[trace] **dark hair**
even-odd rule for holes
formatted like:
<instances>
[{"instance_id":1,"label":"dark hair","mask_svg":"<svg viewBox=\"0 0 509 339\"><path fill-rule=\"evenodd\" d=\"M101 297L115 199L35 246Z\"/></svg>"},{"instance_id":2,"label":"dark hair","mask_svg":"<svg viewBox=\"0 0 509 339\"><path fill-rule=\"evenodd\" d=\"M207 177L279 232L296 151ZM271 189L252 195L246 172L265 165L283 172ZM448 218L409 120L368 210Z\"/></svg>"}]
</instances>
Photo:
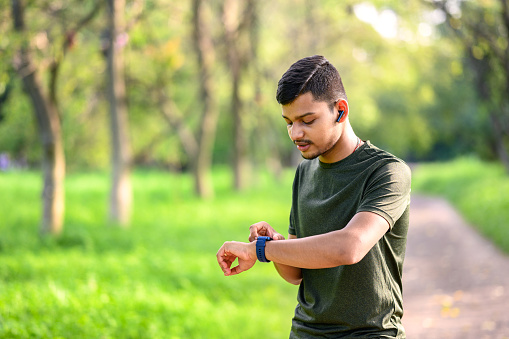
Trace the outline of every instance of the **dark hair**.
<instances>
[{"instance_id":1,"label":"dark hair","mask_svg":"<svg viewBox=\"0 0 509 339\"><path fill-rule=\"evenodd\" d=\"M279 81L276 96L278 103L282 105L286 105L292 103L299 95L311 92L315 100L327 102L332 109L335 103L340 99L347 99L340 75L336 68L323 56L316 55L301 59L294 63L283 75Z\"/></svg>"}]
</instances>

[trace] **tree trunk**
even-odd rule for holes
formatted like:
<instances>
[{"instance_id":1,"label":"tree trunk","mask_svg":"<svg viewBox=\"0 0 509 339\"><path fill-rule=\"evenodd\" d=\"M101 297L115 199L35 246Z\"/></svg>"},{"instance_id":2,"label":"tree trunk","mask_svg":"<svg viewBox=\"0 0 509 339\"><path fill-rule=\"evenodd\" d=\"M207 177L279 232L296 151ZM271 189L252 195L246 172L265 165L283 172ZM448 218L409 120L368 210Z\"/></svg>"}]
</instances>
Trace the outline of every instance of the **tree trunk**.
<instances>
[{"instance_id":1,"label":"tree trunk","mask_svg":"<svg viewBox=\"0 0 509 339\"><path fill-rule=\"evenodd\" d=\"M492 116L492 123L497 123L496 133L500 133L499 143L497 146L497 152L508 173L509 173L509 153L506 146L506 141L509 135L509 130L508 123L509 119L508 115L509 105L509 99L507 93L509 93L509 48L506 47L502 55L502 63L505 73L504 79L505 81L505 91L506 95L503 98L501 106L501 121L494 121ZM501 13L502 20L506 35L509 34L509 0L500 0L502 10ZM495 116L495 120L499 118Z\"/></svg>"},{"instance_id":2,"label":"tree trunk","mask_svg":"<svg viewBox=\"0 0 509 339\"><path fill-rule=\"evenodd\" d=\"M492 111L490 114L490 121L492 129L494 133L494 144L496 153L499 159L504 166L507 173L509 173L509 159L508 152L506 147L504 134L501 125L500 120L496 113Z\"/></svg>"},{"instance_id":3,"label":"tree trunk","mask_svg":"<svg viewBox=\"0 0 509 339\"><path fill-rule=\"evenodd\" d=\"M40 228L41 234L58 234L62 231L64 210L64 194L65 160L61 130L61 124L57 108L43 91L37 70L34 64L28 46L28 41L22 41L25 46L21 47L15 61L17 71L23 82L24 90L29 96L32 102L43 152L42 160L43 180L43 191L42 195L43 205L43 210ZM12 16L14 20L14 29L21 34L25 33L24 16L24 4L18 0L12 0Z\"/></svg>"},{"instance_id":4,"label":"tree trunk","mask_svg":"<svg viewBox=\"0 0 509 339\"><path fill-rule=\"evenodd\" d=\"M247 147L246 132L244 126L242 112L242 101L239 91L242 79L242 73L245 68L251 52L249 43L243 46L247 46L246 50L239 50L241 36L252 26L252 16L254 13L254 8L249 1L246 5L245 15L241 18L237 6L240 4L234 0L225 0L223 7L223 22L225 33L225 40L226 44L228 65L231 73L231 111L233 123L233 130L234 152L233 162L234 176L234 189L239 190L245 189L246 184L247 172L249 169L249 164L247 156Z\"/></svg>"},{"instance_id":5,"label":"tree trunk","mask_svg":"<svg viewBox=\"0 0 509 339\"><path fill-rule=\"evenodd\" d=\"M193 44L198 60L200 79L199 83L200 87L200 100L203 104L203 109L198 138L198 152L195 159L192 162L195 181L195 189L198 195L203 198L208 198L213 196L213 189L211 180L209 176L212 163L212 155L219 113L214 103L212 72L215 58L213 44L210 34L210 30L206 25L203 14L203 4L202 0L193 0L192 6L193 16Z\"/></svg>"},{"instance_id":6,"label":"tree trunk","mask_svg":"<svg viewBox=\"0 0 509 339\"><path fill-rule=\"evenodd\" d=\"M107 64L108 90L110 113L110 120L112 155L111 159L112 163L112 185L110 195L110 210L109 215L111 221L122 226L127 226L130 220L132 197L132 191L130 178L131 156L130 144L128 134L128 118L124 72L123 47L121 34L125 34L123 20L125 5L125 0L108 0L108 9L109 43L107 53Z\"/></svg>"},{"instance_id":7,"label":"tree trunk","mask_svg":"<svg viewBox=\"0 0 509 339\"><path fill-rule=\"evenodd\" d=\"M247 155L247 142L245 129L243 125L242 106L242 102L240 98L239 91L240 83L241 79L240 74L240 70L237 68L232 71L232 85L231 112L233 117L234 131L234 188L238 191L243 190L247 184L247 172L249 169L249 165ZM230 61L234 59L233 57Z\"/></svg>"},{"instance_id":8,"label":"tree trunk","mask_svg":"<svg viewBox=\"0 0 509 339\"><path fill-rule=\"evenodd\" d=\"M504 98L501 111L502 117L504 119L503 124L499 124L500 132L506 138L502 138L501 142L499 146L499 157L502 161L505 167L507 172L509 173L509 153L506 146L505 141L509 135L509 99L507 95ZM500 0L502 9L502 20L504 24L506 36L509 34L509 0ZM509 48L506 47L503 56L503 65L505 73L505 94L509 93Z\"/></svg>"}]
</instances>

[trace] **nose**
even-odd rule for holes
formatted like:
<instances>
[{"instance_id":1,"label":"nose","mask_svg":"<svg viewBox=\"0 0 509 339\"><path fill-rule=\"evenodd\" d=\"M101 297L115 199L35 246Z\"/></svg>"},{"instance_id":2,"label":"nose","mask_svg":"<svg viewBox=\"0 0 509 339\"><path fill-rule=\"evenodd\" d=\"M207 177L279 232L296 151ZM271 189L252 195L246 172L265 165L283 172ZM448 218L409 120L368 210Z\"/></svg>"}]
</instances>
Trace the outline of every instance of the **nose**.
<instances>
[{"instance_id":1,"label":"nose","mask_svg":"<svg viewBox=\"0 0 509 339\"><path fill-rule=\"evenodd\" d=\"M298 127L298 125L299 124L295 123L289 126L288 127L288 133L291 140L294 141L305 138L304 137L304 132L302 128Z\"/></svg>"}]
</instances>

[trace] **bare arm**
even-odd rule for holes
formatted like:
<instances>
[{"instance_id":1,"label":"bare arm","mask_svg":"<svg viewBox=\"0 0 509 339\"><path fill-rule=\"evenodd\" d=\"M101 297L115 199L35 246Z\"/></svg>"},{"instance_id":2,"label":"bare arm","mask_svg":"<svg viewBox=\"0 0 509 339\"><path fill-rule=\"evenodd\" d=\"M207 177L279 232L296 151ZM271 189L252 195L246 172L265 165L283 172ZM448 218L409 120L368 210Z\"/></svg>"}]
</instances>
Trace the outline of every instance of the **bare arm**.
<instances>
[{"instance_id":1,"label":"bare arm","mask_svg":"<svg viewBox=\"0 0 509 339\"><path fill-rule=\"evenodd\" d=\"M250 233L249 240L250 242L255 241L258 236L267 236L271 237L274 241L281 240L285 240L284 236L274 230L267 222L262 221L249 226ZM281 277L288 282L295 285L299 285L302 279L301 269L297 267L294 267L274 262L274 266ZM297 237L290 234L288 239L296 239Z\"/></svg>"},{"instance_id":2,"label":"bare arm","mask_svg":"<svg viewBox=\"0 0 509 339\"><path fill-rule=\"evenodd\" d=\"M326 268L344 265L350 265L359 262L378 241L389 229L389 224L384 218L374 213L368 212L359 212L352 219L345 228L328 233L309 237L276 242L267 242L266 247L266 258L280 265L312 269Z\"/></svg>"},{"instance_id":3,"label":"bare arm","mask_svg":"<svg viewBox=\"0 0 509 339\"><path fill-rule=\"evenodd\" d=\"M288 282L295 285L299 285L301 283L302 279L302 272L301 268L290 266L280 263L274 262L274 265L277 271L282 278ZM294 235L289 234L289 240L296 239L298 238Z\"/></svg>"},{"instance_id":4,"label":"bare arm","mask_svg":"<svg viewBox=\"0 0 509 339\"><path fill-rule=\"evenodd\" d=\"M358 212L343 229L324 234L297 239L293 237L284 241L270 241L266 243L266 257L275 263L276 267L284 279L292 283L300 283L301 275L300 268L316 269L355 264L361 260L368 252L389 229L389 223L382 217L372 212ZM256 252L255 243L226 242L217 253L218 262L226 276L240 273L252 267L256 261ZM230 268L235 258L239 258L239 265L234 268Z\"/></svg>"}]
</instances>

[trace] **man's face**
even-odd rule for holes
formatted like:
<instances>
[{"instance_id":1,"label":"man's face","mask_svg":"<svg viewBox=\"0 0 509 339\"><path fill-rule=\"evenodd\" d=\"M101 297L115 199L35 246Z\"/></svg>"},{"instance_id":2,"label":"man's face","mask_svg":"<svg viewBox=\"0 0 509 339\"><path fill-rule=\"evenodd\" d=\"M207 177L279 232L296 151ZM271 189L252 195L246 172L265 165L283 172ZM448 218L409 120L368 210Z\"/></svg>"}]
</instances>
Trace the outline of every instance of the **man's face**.
<instances>
[{"instance_id":1,"label":"man's face","mask_svg":"<svg viewBox=\"0 0 509 339\"><path fill-rule=\"evenodd\" d=\"M297 99L290 104L282 106L282 115L286 122L289 135L291 139L300 151L303 158L308 159L313 159L320 156L320 160L324 162L328 162L328 155L332 152L338 141L341 134L336 122L337 116L330 112L328 103L321 101L315 101L311 93L308 92L297 97Z\"/></svg>"}]
</instances>

